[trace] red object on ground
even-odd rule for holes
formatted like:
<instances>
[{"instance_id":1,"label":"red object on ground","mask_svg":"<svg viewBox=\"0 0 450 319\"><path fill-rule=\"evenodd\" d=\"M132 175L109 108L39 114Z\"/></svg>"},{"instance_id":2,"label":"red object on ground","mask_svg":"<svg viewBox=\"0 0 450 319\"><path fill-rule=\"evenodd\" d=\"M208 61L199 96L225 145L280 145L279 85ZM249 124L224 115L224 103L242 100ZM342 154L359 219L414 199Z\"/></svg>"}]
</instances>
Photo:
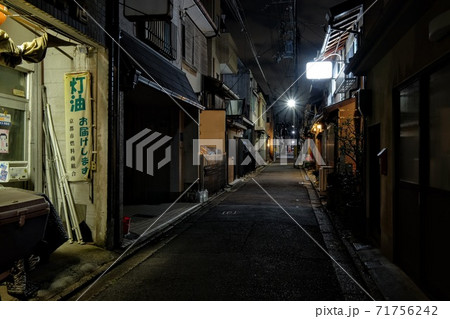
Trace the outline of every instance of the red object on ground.
<instances>
[{"instance_id":1,"label":"red object on ground","mask_svg":"<svg viewBox=\"0 0 450 319\"><path fill-rule=\"evenodd\" d=\"M127 235L128 234L130 230L130 226L131 218L129 217L123 217L123 222L122 220L123 228L123 235Z\"/></svg>"}]
</instances>

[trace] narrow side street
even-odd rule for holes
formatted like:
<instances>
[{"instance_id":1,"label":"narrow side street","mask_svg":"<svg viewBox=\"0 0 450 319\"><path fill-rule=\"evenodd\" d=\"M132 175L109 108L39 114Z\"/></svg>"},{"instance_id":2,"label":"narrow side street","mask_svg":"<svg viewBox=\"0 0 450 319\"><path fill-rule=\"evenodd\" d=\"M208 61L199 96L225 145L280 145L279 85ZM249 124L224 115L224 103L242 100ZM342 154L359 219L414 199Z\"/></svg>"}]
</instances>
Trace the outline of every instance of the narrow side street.
<instances>
[{"instance_id":1,"label":"narrow side street","mask_svg":"<svg viewBox=\"0 0 450 319\"><path fill-rule=\"evenodd\" d=\"M196 213L175 227L164 244L155 244L140 253L140 260L132 259L125 262L104 277L82 296L79 300L347 300L371 300L347 276L337 270L333 262L275 202L263 191L262 187L312 236L324 247L326 246L304 182L303 173L291 165L272 164L264 169L259 175L221 197L216 205ZM333 244L335 253L340 251L338 242ZM353 274L355 269L345 269ZM80 298L82 292L72 299ZM338 256L340 263L345 258ZM352 291L351 297L347 291Z\"/></svg>"}]
</instances>

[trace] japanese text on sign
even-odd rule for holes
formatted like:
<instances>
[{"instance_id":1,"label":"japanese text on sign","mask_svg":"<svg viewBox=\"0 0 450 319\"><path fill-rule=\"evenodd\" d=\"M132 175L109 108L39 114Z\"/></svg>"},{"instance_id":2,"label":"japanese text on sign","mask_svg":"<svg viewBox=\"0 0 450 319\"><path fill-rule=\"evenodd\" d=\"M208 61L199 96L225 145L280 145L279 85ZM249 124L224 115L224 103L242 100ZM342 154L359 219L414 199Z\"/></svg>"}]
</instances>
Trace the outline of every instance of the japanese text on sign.
<instances>
[{"instance_id":1,"label":"japanese text on sign","mask_svg":"<svg viewBox=\"0 0 450 319\"><path fill-rule=\"evenodd\" d=\"M92 137L91 129L92 125L91 110L90 77L90 72L83 72L79 73L69 73L65 74L65 102L66 108L65 112L66 116L66 157L68 165L67 170L69 181L85 181L89 179L89 175L91 162L92 146Z\"/></svg>"}]
</instances>

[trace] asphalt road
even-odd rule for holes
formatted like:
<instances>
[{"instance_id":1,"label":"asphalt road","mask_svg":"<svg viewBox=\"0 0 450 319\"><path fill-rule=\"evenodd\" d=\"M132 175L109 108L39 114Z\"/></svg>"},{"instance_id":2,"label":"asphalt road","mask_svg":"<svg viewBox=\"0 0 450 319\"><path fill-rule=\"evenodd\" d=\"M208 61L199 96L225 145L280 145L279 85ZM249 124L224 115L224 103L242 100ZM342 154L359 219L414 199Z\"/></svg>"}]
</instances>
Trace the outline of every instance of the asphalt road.
<instances>
[{"instance_id":1,"label":"asphalt road","mask_svg":"<svg viewBox=\"0 0 450 319\"><path fill-rule=\"evenodd\" d=\"M331 260L304 232L305 230L325 247L322 235L308 196L308 192L302 184L300 171L291 166L272 165L265 168L255 179L249 179L244 185L222 197L220 202L206 210L195 214L177 226L165 243L156 248L152 247L140 261L125 261L122 270L114 271L107 275L82 298L82 300L275 300L343 300L344 296ZM262 187L305 229L303 231L262 189Z\"/></svg>"}]
</instances>

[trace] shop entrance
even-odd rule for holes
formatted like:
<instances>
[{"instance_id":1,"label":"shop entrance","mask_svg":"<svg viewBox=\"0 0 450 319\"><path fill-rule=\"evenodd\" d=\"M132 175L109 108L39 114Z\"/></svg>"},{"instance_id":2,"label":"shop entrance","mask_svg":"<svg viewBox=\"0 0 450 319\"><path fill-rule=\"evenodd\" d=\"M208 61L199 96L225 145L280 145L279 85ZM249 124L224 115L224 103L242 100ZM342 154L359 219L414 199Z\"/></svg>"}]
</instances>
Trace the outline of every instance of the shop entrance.
<instances>
[{"instance_id":1,"label":"shop entrance","mask_svg":"<svg viewBox=\"0 0 450 319\"><path fill-rule=\"evenodd\" d=\"M450 65L445 58L444 64L439 64L425 71L399 90L397 112L398 119L397 190L397 203L395 219L395 261L431 296L437 299L443 298L448 299L450 295L447 288L450 284L447 266L450 260L447 253L448 247L447 228L450 222L449 205L450 207L450 150L448 141L450 137L450 130L447 122L450 114L450 93L447 88L450 80Z\"/></svg>"},{"instance_id":2,"label":"shop entrance","mask_svg":"<svg viewBox=\"0 0 450 319\"><path fill-rule=\"evenodd\" d=\"M126 92L125 95L124 132L125 142L146 129L152 132L161 134L152 143L161 140L165 135L171 139L162 146L155 150L153 157L155 162L165 158L166 156L166 148L170 145L172 150L171 154L178 149L177 133L179 124L179 114L177 106L171 101L169 97L144 84L139 83L134 89ZM173 165L172 161L177 159L172 157L170 162L159 168L154 165L153 175L148 174L147 169L151 163L145 151L150 144L145 146L142 159L143 163L143 171L139 171L135 165L131 167L125 166L124 173L124 205L157 204L171 201L171 180L177 172L172 169ZM137 159L136 146L133 149L133 164L135 164ZM135 144L139 144L139 139Z\"/></svg>"}]
</instances>

